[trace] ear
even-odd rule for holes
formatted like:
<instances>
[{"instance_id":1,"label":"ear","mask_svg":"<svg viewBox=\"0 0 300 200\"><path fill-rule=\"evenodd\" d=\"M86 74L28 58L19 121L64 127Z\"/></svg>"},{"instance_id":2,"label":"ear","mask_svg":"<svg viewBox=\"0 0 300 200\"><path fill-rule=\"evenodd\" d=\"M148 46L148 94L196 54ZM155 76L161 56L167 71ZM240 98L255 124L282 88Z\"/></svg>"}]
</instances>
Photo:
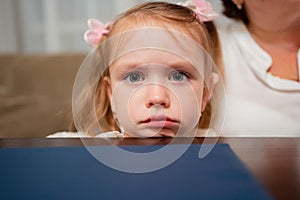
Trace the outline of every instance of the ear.
<instances>
[{"instance_id":1,"label":"ear","mask_svg":"<svg viewBox=\"0 0 300 200\"><path fill-rule=\"evenodd\" d=\"M112 99L112 94L111 83L110 78L107 76L105 76L103 80L103 83L105 86L106 95L108 96L110 103Z\"/></svg>"},{"instance_id":2,"label":"ear","mask_svg":"<svg viewBox=\"0 0 300 200\"><path fill-rule=\"evenodd\" d=\"M204 86L203 90L203 94L201 110L203 112L205 109L208 102L211 98L214 91L215 87L219 80L219 76L215 73L213 72L210 77L208 81ZM209 89L208 87L209 84Z\"/></svg>"}]
</instances>

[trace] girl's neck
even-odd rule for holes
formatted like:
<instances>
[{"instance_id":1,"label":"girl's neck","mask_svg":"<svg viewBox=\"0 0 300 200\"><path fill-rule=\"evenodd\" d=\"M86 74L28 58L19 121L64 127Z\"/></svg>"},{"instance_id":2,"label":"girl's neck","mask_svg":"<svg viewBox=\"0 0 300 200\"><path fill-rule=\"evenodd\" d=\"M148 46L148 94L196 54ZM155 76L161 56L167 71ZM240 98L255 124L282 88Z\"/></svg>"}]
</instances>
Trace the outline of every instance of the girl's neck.
<instances>
[{"instance_id":1,"label":"girl's neck","mask_svg":"<svg viewBox=\"0 0 300 200\"><path fill-rule=\"evenodd\" d=\"M249 25L248 29L254 39L261 47L263 49L272 57L272 64L269 69L268 72L276 76L286 79L294 80L295 81L299 81L299 77L297 55L300 45L300 27L289 29L282 31L271 29L262 29L257 26L253 25Z\"/></svg>"}]
</instances>

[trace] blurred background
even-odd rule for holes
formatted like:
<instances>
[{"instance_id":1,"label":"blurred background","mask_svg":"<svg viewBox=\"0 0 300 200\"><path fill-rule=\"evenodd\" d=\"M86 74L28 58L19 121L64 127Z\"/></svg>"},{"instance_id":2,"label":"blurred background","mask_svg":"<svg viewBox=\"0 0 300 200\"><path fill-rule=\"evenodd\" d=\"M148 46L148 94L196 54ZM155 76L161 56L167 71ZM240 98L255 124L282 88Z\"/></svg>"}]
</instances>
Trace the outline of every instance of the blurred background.
<instances>
[{"instance_id":1,"label":"blurred background","mask_svg":"<svg viewBox=\"0 0 300 200\"><path fill-rule=\"evenodd\" d=\"M129 8L139 3L146 2L146 0L0 0L0 138L44 137L55 132L68 130L72 120L71 106L71 102L73 82L77 71L84 58L91 49L83 40L83 35L87 28L87 18L97 18L104 22L110 22L119 14ZM220 11L222 6L219 0L210 0L217 11ZM179 2L178 0L168 1L171 2Z\"/></svg>"},{"instance_id":2,"label":"blurred background","mask_svg":"<svg viewBox=\"0 0 300 200\"><path fill-rule=\"evenodd\" d=\"M112 21L116 15L122 12L136 4L146 2L146 0L0 0L0 53L20 53L24 54L41 53L62 53L66 52L71 53L83 52L89 49L82 39L82 35L87 28L86 22L89 17L97 18L104 22ZM219 11L220 5L219 0L211 0L211 2ZM178 0L168 1L171 2L179 2Z\"/></svg>"},{"instance_id":3,"label":"blurred background","mask_svg":"<svg viewBox=\"0 0 300 200\"><path fill-rule=\"evenodd\" d=\"M42 53L83 52L89 49L82 39L82 35L87 28L86 20L91 17L100 19L104 22L108 22L112 20L115 15L136 4L142 2L141 0L56 0L0 0L0 53L24 53L28 54L37 53Z\"/></svg>"}]
</instances>

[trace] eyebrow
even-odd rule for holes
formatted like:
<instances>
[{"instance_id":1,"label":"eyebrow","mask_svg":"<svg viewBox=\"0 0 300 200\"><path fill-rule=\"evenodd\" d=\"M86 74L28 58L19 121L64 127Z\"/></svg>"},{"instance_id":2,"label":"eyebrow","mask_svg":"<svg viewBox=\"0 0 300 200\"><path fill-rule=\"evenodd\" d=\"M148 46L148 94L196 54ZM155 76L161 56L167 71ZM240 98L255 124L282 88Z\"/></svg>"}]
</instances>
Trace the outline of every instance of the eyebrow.
<instances>
[{"instance_id":1,"label":"eyebrow","mask_svg":"<svg viewBox=\"0 0 300 200\"><path fill-rule=\"evenodd\" d=\"M135 60L121 60L123 61L118 61L114 64L112 65L115 66L122 66L124 68L130 70L128 69L134 68L138 66L143 65L143 63L141 62L139 62Z\"/></svg>"},{"instance_id":2,"label":"eyebrow","mask_svg":"<svg viewBox=\"0 0 300 200\"><path fill-rule=\"evenodd\" d=\"M196 67L189 62L184 60L181 60L177 61L174 62L172 61L166 66L168 66L176 70L181 71L179 70L185 71L191 74L199 74L199 73Z\"/></svg>"},{"instance_id":3,"label":"eyebrow","mask_svg":"<svg viewBox=\"0 0 300 200\"><path fill-rule=\"evenodd\" d=\"M138 62L135 60L129 60L125 59L127 60L118 61L112 65L114 69L115 73L119 79L123 74L124 74L128 72L132 69L140 65L142 65L142 63Z\"/></svg>"},{"instance_id":4,"label":"eyebrow","mask_svg":"<svg viewBox=\"0 0 300 200\"><path fill-rule=\"evenodd\" d=\"M129 70L129 69L150 64L159 64L171 67L176 69L179 68L191 68L195 69L195 68L190 62L183 60L171 61L165 64L163 64L156 62L146 62L148 63L141 62L137 60L123 60L125 61L121 61L114 64L112 65L114 66L116 65L124 67L124 68Z\"/></svg>"},{"instance_id":5,"label":"eyebrow","mask_svg":"<svg viewBox=\"0 0 300 200\"><path fill-rule=\"evenodd\" d=\"M181 60L177 61L172 61L167 64L167 66L169 66L176 69L177 68L194 68L192 69L196 68L189 62L184 60Z\"/></svg>"}]
</instances>

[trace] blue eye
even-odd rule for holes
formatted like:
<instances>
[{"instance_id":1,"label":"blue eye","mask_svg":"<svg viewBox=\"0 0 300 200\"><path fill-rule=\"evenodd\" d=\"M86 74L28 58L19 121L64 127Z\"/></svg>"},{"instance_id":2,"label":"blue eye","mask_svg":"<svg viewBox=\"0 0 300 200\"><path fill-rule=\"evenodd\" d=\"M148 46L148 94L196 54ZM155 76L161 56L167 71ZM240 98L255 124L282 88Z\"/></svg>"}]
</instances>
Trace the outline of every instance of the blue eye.
<instances>
[{"instance_id":1,"label":"blue eye","mask_svg":"<svg viewBox=\"0 0 300 200\"><path fill-rule=\"evenodd\" d=\"M171 81L180 82L187 80L188 76L183 72L177 71L173 72L172 72L169 78Z\"/></svg>"},{"instance_id":2,"label":"blue eye","mask_svg":"<svg viewBox=\"0 0 300 200\"><path fill-rule=\"evenodd\" d=\"M134 72L130 73L124 78L131 83L133 83L140 82L144 80L144 78L141 73L137 72Z\"/></svg>"}]
</instances>

